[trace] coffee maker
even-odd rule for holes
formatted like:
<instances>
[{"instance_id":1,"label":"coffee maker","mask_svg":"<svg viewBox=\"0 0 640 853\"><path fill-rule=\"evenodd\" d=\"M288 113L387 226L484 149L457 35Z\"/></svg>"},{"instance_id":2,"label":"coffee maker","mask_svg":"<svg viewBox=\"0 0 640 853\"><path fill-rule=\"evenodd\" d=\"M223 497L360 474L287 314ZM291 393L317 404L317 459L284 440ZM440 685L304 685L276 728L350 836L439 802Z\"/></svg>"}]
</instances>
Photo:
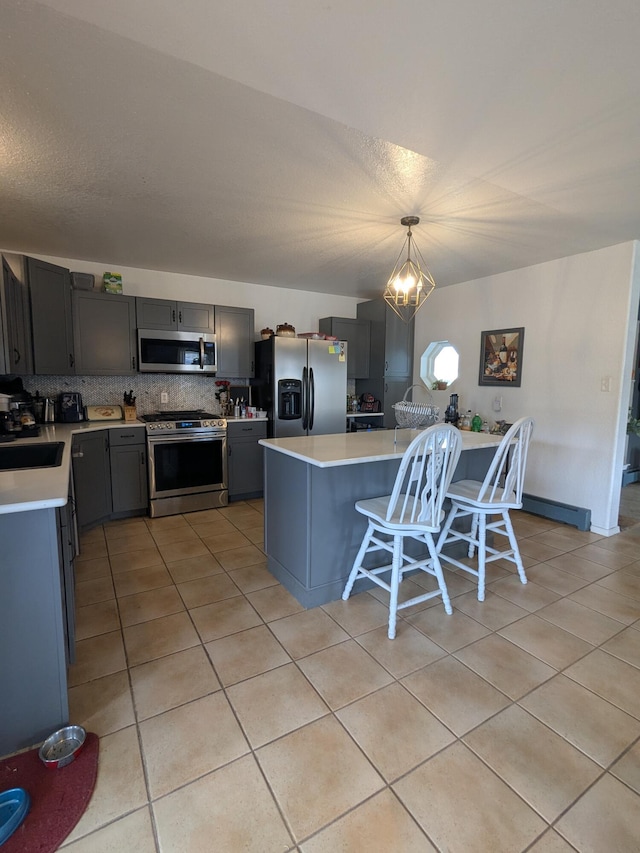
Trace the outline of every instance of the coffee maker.
<instances>
[{"instance_id":1,"label":"coffee maker","mask_svg":"<svg viewBox=\"0 0 640 853\"><path fill-rule=\"evenodd\" d=\"M457 427L459 418L458 405L458 394L450 394L450 402L445 411L445 423L450 423Z\"/></svg>"}]
</instances>

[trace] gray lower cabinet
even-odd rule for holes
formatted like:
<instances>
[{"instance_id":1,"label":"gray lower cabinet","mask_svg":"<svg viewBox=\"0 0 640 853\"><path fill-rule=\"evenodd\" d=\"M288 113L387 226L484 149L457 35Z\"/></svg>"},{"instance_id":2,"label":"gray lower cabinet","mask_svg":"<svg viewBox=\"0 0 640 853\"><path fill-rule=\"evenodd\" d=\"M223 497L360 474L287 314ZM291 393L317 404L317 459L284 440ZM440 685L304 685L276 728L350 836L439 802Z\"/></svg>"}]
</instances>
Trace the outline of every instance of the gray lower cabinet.
<instances>
[{"instance_id":1,"label":"gray lower cabinet","mask_svg":"<svg viewBox=\"0 0 640 853\"><path fill-rule=\"evenodd\" d=\"M148 508L147 462L144 426L130 428L106 429L74 435L72 446L72 459L78 527L82 532L110 518L144 514Z\"/></svg>"},{"instance_id":2,"label":"gray lower cabinet","mask_svg":"<svg viewBox=\"0 0 640 853\"><path fill-rule=\"evenodd\" d=\"M67 610L60 555L60 531L56 508L45 508L31 511L0 514L0 541L2 545L2 559L0 563L0 673L1 696L0 755L5 755L36 743L69 722L67 690L67 665L65 615Z\"/></svg>"},{"instance_id":3,"label":"gray lower cabinet","mask_svg":"<svg viewBox=\"0 0 640 853\"><path fill-rule=\"evenodd\" d=\"M136 302L135 297L76 290L72 294L75 364L77 374L85 375L128 375L136 372Z\"/></svg>"},{"instance_id":4,"label":"gray lower cabinet","mask_svg":"<svg viewBox=\"0 0 640 853\"><path fill-rule=\"evenodd\" d=\"M324 334L331 335L348 342L347 357L347 379L368 378L370 374L370 330L371 324L368 319L358 319L335 317L327 317L319 319L319 331Z\"/></svg>"},{"instance_id":5,"label":"gray lower cabinet","mask_svg":"<svg viewBox=\"0 0 640 853\"><path fill-rule=\"evenodd\" d=\"M111 515L112 507L109 444L109 430L105 429L74 435L72 443L72 461L78 526L80 530L88 529Z\"/></svg>"},{"instance_id":6,"label":"gray lower cabinet","mask_svg":"<svg viewBox=\"0 0 640 853\"><path fill-rule=\"evenodd\" d=\"M109 429L112 514L115 516L148 510L148 501L147 458L144 427L134 427L130 429Z\"/></svg>"},{"instance_id":7,"label":"gray lower cabinet","mask_svg":"<svg viewBox=\"0 0 640 853\"><path fill-rule=\"evenodd\" d=\"M25 259L30 298L33 341L33 368L35 374L60 375L72 375L76 373L73 339L72 306L70 276L68 269L39 260L28 257Z\"/></svg>"},{"instance_id":8,"label":"gray lower cabinet","mask_svg":"<svg viewBox=\"0 0 640 853\"><path fill-rule=\"evenodd\" d=\"M255 374L254 352L255 322L253 309L215 305L215 320L217 355L217 376L224 378L252 378Z\"/></svg>"},{"instance_id":9,"label":"gray lower cabinet","mask_svg":"<svg viewBox=\"0 0 640 853\"><path fill-rule=\"evenodd\" d=\"M234 422L228 421L228 463L229 499L234 500L261 497L263 493L263 448L258 443L259 439L267 437L267 422L252 423L245 421Z\"/></svg>"},{"instance_id":10,"label":"gray lower cabinet","mask_svg":"<svg viewBox=\"0 0 640 853\"><path fill-rule=\"evenodd\" d=\"M213 333L215 329L215 314L213 305L206 304L138 297L136 303L137 327L142 329L163 330L170 331L174 330Z\"/></svg>"}]
</instances>

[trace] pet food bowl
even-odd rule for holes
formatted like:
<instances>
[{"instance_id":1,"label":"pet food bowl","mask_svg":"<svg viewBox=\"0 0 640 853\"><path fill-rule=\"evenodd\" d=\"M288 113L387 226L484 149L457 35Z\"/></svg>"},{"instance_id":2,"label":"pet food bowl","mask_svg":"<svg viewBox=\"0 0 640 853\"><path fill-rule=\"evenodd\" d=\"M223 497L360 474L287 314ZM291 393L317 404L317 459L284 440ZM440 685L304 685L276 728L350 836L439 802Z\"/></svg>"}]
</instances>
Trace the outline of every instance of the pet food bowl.
<instances>
[{"instance_id":1,"label":"pet food bowl","mask_svg":"<svg viewBox=\"0 0 640 853\"><path fill-rule=\"evenodd\" d=\"M85 743L86 731L82 726L72 725L63 728L55 732L46 739L39 750L39 757L45 766L52 769L59 769L69 764L74 760Z\"/></svg>"},{"instance_id":2,"label":"pet food bowl","mask_svg":"<svg viewBox=\"0 0 640 853\"><path fill-rule=\"evenodd\" d=\"M0 847L6 841L21 824L28 812L30 807L30 797L27 791L21 788L14 788L0 793Z\"/></svg>"}]
</instances>

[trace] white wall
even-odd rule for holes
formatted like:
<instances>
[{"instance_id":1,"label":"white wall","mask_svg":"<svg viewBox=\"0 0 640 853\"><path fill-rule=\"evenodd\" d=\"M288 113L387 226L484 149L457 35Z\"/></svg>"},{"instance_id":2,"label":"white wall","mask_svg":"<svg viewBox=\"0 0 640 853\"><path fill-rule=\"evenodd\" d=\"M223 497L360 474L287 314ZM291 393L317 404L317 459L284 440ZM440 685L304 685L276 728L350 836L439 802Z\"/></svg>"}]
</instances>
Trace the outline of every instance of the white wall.
<instances>
[{"instance_id":1,"label":"white wall","mask_svg":"<svg viewBox=\"0 0 640 853\"><path fill-rule=\"evenodd\" d=\"M420 357L431 340L449 340L460 353L460 377L446 391L432 392L441 409L447 405L449 393L458 393L460 409L478 411L492 422L499 417L511 422L523 415L533 415L536 423L525 488L529 494L592 510L592 530L607 535L616 532L633 352L634 333L640 294L640 273L636 259L637 241L445 288L437 288L416 317L415 378L419 382ZM525 328L521 388L479 387L480 331L521 326ZM491 403L497 393L503 397L502 413L493 413ZM611 377L611 392L600 391L602 377Z\"/></svg>"},{"instance_id":2,"label":"white wall","mask_svg":"<svg viewBox=\"0 0 640 853\"><path fill-rule=\"evenodd\" d=\"M96 263L74 259L32 254L32 256L68 268L72 271L93 273L98 283L106 270L122 274L124 295L140 296L255 308L255 326L257 339L261 329L267 326L275 330L278 324L291 323L298 332L317 331L319 319L326 316L356 317L356 304L362 300L328 294L321 294L183 274L111 265L107 263Z\"/></svg>"}]
</instances>

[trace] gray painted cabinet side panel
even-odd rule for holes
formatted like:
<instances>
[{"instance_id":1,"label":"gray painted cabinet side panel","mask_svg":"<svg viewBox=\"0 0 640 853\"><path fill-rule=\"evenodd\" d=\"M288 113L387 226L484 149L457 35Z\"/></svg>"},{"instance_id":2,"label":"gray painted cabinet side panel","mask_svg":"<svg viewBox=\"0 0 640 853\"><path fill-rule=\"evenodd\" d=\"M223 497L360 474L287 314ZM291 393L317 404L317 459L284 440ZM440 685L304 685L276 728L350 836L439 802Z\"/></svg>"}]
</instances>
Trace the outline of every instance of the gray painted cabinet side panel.
<instances>
[{"instance_id":1,"label":"gray painted cabinet side panel","mask_svg":"<svg viewBox=\"0 0 640 853\"><path fill-rule=\"evenodd\" d=\"M33 744L68 722L67 685L64 634L62 620L62 598L55 508L0 515L0 538L3 554L0 570L0 647L4 651L0 658L0 683L2 687L2 724L0 728L0 756Z\"/></svg>"},{"instance_id":2,"label":"gray painted cabinet side panel","mask_svg":"<svg viewBox=\"0 0 640 853\"><path fill-rule=\"evenodd\" d=\"M308 535L309 513L308 466L298 460L265 449L265 509L265 538L265 551L279 563L306 589L309 585L308 555L309 539ZM283 581L284 585L290 587Z\"/></svg>"}]
</instances>

